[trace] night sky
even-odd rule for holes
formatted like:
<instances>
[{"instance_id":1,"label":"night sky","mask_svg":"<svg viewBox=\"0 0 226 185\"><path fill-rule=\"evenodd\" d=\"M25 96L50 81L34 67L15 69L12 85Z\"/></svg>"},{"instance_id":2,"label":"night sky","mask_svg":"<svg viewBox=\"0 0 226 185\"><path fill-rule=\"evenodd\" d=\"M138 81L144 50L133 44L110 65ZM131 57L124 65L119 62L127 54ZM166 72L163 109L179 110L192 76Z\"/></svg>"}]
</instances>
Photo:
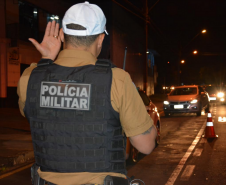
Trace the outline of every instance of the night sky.
<instances>
[{"instance_id":1,"label":"night sky","mask_svg":"<svg viewBox=\"0 0 226 185\"><path fill-rule=\"evenodd\" d=\"M213 84L226 83L226 70L226 19L226 1L222 0L217 1L209 0L173 0L169 1L165 0L160 0L150 12L150 16L151 22L149 27L152 37L155 51L156 49L160 55L157 60L157 64L159 73L159 77L158 82L163 83L165 78L165 84L172 85L176 83L178 67L177 67L180 60L179 53L181 47L181 59L185 59L185 64L180 64L181 76L181 82L188 84ZM208 33L202 34L200 33L202 29L206 29ZM198 54L193 56L192 52L193 50L197 50ZM150 2L149 7L158 0ZM170 63L166 64L168 60Z\"/></svg>"},{"instance_id":2,"label":"night sky","mask_svg":"<svg viewBox=\"0 0 226 185\"><path fill-rule=\"evenodd\" d=\"M152 8L149 13L150 18L149 31L149 49L154 49L160 54L154 58L158 69L158 85L178 85L178 72L181 71L180 76L181 82L185 84L226 84L226 0L148 0L148 7ZM145 0L112 0L112 2L116 1L144 18L145 8ZM92 3L103 2L107 0L94 0L89 2ZM185 59L185 63L180 65L178 71L178 65L181 59ZM207 33L201 35L201 30L206 29ZM191 54L195 50L199 51L197 55ZM75 2L72 0L66 0L67 1L73 3ZM181 58L179 55L181 50Z\"/></svg>"}]
</instances>

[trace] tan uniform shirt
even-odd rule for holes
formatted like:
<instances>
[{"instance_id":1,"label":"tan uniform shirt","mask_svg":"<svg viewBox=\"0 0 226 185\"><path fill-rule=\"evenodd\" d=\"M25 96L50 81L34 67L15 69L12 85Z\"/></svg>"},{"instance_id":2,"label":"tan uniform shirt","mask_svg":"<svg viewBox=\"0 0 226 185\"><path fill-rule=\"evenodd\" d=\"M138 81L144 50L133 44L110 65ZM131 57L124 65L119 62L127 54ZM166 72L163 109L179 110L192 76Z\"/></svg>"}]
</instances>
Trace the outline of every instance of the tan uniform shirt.
<instances>
[{"instance_id":1,"label":"tan uniform shirt","mask_svg":"<svg viewBox=\"0 0 226 185\"><path fill-rule=\"evenodd\" d=\"M119 68L112 68L112 76L111 99L111 103L115 111L119 113L120 117L120 121L123 129L127 137L129 137L141 134L148 130L153 124L153 121L147 113L145 106L136 89L131 79L129 74L123 70ZM39 169L39 173L42 178L53 183L58 184L79 184L86 184L90 183L97 184L103 184L104 177L108 174L125 177L124 175L115 173L89 173L85 172L77 173L63 173L41 172ZM70 67L77 67L87 65L94 65L97 60L91 53L85 51L71 50L67 50L65 49L59 53L57 60L53 63L63 66ZM38 64L31 64L23 73L19 81L17 91L19 98L19 106L21 114L24 116L24 109L26 98L26 94L28 82L30 75L32 71Z\"/></svg>"}]
</instances>

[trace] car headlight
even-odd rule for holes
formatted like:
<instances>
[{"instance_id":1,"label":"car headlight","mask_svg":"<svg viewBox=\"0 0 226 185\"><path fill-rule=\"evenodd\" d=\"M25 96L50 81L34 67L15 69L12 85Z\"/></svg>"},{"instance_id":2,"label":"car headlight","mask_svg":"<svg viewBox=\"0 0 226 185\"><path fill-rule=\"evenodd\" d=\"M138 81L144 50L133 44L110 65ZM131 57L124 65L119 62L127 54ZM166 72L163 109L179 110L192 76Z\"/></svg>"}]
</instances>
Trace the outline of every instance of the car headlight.
<instances>
[{"instance_id":1,"label":"car headlight","mask_svg":"<svg viewBox=\"0 0 226 185\"><path fill-rule=\"evenodd\" d=\"M192 103L193 104L198 102L198 100L196 99L193 100L189 103Z\"/></svg>"},{"instance_id":2,"label":"car headlight","mask_svg":"<svg viewBox=\"0 0 226 185\"><path fill-rule=\"evenodd\" d=\"M224 97L224 93L220 92L217 94L217 97L221 98Z\"/></svg>"},{"instance_id":3,"label":"car headlight","mask_svg":"<svg viewBox=\"0 0 226 185\"><path fill-rule=\"evenodd\" d=\"M166 105L169 105L169 101L164 101L165 106Z\"/></svg>"}]
</instances>

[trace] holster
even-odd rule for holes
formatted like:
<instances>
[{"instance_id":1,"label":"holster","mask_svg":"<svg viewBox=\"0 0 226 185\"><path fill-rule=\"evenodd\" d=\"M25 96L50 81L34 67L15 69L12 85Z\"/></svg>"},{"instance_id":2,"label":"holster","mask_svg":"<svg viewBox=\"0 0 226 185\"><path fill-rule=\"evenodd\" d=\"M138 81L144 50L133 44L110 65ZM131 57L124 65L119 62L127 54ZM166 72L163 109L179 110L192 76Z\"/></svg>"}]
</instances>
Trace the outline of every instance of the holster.
<instances>
[{"instance_id":1,"label":"holster","mask_svg":"<svg viewBox=\"0 0 226 185\"><path fill-rule=\"evenodd\" d=\"M109 175L105 177L104 181L104 185L129 185L129 180L121 177L109 176Z\"/></svg>"},{"instance_id":2,"label":"holster","mask_svg":"<svg viewBox=\"0 0 226 185\"><path fill-rule=\"evenodd\" d=\"M34 163L31 168L31 180L33 185L45 185L45 181L42 179L40 177L37 171L39 168L39 166L38 166Z\"/></svg>"}]
</instances>

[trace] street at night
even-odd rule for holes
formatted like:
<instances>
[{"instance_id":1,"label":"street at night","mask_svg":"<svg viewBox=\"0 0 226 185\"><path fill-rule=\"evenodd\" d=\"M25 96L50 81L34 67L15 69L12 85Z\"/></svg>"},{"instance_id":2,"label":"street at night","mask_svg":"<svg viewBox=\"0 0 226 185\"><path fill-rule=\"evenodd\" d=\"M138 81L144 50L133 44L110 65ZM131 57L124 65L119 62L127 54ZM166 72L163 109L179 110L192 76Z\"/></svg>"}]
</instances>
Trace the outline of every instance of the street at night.
<instances>
[{"instance_id":1,"label":"street at night","mask_svg":"<svg viewBox=\"0 0 226 185\"><path fill-rule=\"evenodd\" d=\"M226 146L224 142L225 136L225 122L218 121L220 118L225 116L225 106L215 104L211 104L211 109L215 131L219 138L211 139L202 138L203 132L205 129L207 121L206 116L197 117L193 114L181 113L183 114L176 114L169 118L162 117L161 121L162 125L161 139L161 143L152 154L143 158L135 165L130 167L128 171L128 175L134 175L138 178L144 180L146 184L162 184L171 185L190 184L194 185L199 184L225 184L225 157L224 151Z\"/></svg>"},{"instance_id":2,"label":"street at night","mask_svg":"<svg viewBox=\"0 0 226 185\"><path fill-rule=\"evenodd\" d=\"M207 122L207 114L198 117L192 113L187 113L175 114L170 117L165 117L163 113L161 115L161 143L151 154L146 156L142 154L139 154L139 159L137 163L127 162L128 176L133 176L137 179L140 179L148 185L156 184L161 185L171 185L190 184L194 185L198 184L202 185L203 184L225 184L225 166L226 160L224 151L226 147L225 139L226 135L226 131L225 127L226 121L225 116L226 106L216 103L211 103L210 113L211 111L215 132L218 138L210 139L203 138L202 136L205 130ZM30 165L26 163L25 167L21 166L16 172L12 171L9 175L3 174L0 178L0 185L14 185L18 184L18 180L22 184L27 185L31 185L30 176ZM12 141L3 139L3 134L1 134L1 141L3 142L3 146L7 146ZM27 124L27 122L18 122L21 126ZM21 139L25 138L25 134L21 134ZM17 145L23 142L21 141L17 141ZM11 129L16 128L15 126L11 125ZM31 144L31 140L27 143ZM24 132L27 131L25 127ZM161 104L159 108L161 110Z\"/></svg>"},{"instance_id":3,"label":"street at night","mask_svg":"<svg viewBox=\"0 0 226 185\"><path fill-rule=\"evenodd\" d=\"M44 185L43 180L46 185L194 185L226 185L226 23L226 1L198 0L96 0L88 1L74 0L0 0L0 165L0 185ZM41 180L39 184L31 182L31 167L34 163L41 167L35 169Z\"/></svg>"}]
</instances>

